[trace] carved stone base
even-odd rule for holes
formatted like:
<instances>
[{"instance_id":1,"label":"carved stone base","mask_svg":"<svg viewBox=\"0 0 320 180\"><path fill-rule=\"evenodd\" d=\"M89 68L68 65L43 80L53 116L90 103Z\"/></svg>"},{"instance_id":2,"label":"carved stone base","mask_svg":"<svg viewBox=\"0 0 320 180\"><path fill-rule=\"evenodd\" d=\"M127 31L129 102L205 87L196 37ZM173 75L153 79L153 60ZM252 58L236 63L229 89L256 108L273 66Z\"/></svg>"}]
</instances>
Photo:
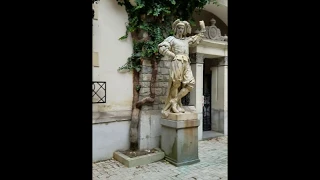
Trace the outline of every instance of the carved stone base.
<instances>
[{"instance_id":1,"label":"carved stone base","mask_svg":"<svg viewBox=\"0 0 320 180\"><path fill-rule=\"evenodd\" d=\"M197 113L195 107L193 106L183 106L183 108L184 108L186 112L184 113L177 113L167 112L166 114L162 114L162 118L164 119L173 120L194 120L198 119Z\"/></svg>"},{"instance_id":2,"label":"carved stone base","mask_svg":"<svg viewBox=\"0 0 320 180\"><path fill-rule=\"evenodd\" d=\"M197 114L192 112L187 112L183 113L168 113L168 117L164 119L173 120L192 120L197 119Z\"/></svg>"},{"instance_id":3,"label":"carved stone base","mask_svg":"<svg viewBox=\"0 0 320 180\"><path fill-rule=\"evenodd\" d=\"M200 122L197 118L197 114L189 112L189 116L196 117L195 119L191 120L185 120L183 119L191 119L181 114L186 114L184 113L175 114L174 117L178 120L161 119L161 148L165 153L165 159L174 165L177 166L187 165L196 163L200 161L198 157L198 127Z\"/></svg>"}]
</instances>

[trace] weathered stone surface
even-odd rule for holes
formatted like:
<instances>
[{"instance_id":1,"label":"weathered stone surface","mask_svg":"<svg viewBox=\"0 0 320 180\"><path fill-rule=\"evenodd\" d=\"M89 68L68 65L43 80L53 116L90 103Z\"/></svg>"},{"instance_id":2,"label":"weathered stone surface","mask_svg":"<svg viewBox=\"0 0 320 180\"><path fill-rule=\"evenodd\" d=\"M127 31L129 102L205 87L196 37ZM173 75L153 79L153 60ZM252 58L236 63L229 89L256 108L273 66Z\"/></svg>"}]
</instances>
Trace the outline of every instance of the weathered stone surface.
<instances>
[{"instance_id":1,"label":"weathered stone surface","mask_svg":"<svg viewBox=\"0 0 320 180\"><path fill-rule=\"evenodd\" d=\"M165 61L161 60L158 65L159 67L163 67L164 66L164 62Z\"/></svg>"},{"instance_id":2,"label":"weathered stone surface","mask_svg":"<svg viewBox=\"0 0 320 180\"><path fill-rule=\"evenodd\" d=\"M160 104L160 101L159 96L155 96L154 100L155 100L153 104Z\"/></svg>"},{"instance_id":3,"label":"weathered stone surface","mask_svg":"<svg viewBox=\"0 0 320 180\"><path fill-rule=\"evenodd\" d=\"M160 59L163 61L171 61L173 59L169 57L170 56L165 55Z\"/></svg>"},{"instance_id":4,"label":"weathered stone surface","mask_svg":"<svg viewBox=\"0 0 320 180\"><path fill-rule=\"evenodd\" d=\"M161 119L161 148L165 153L165 159L174 165L179 166L197 163L200 162L198 155L198 132L199 120L190 120L178 121L163 119Z\"/></svg>"},{"instance_id":5,"label":"weathered stone surface","mask_svg":"<svg viewBox=\"0 0 320 180\"><path fill-rule=\"evenodd\" d=\"M156 87L162 87L167 88L168 86L168 82L158 82L158 86Z\"/></svg>"},{"instance_id":6,"label":"weathered stone surface","mask_svg":"<svg viewBox=\"0 0 320 180\"><path fill-rule=\"evenodd\" d=\"M213 108L211 109L212 121L212 130L222 133L225 133L225 129L227 128L224 127L225 123L226 119L227 121L227 114L228 114L226 110L217 110Z\"/></svg>"},{"instance_id":7,"label":"weathered stone surface","mask_svg":"<svg viewBox=\"0 0 320 180\"><path fill-rule=\"evenodd\" d=\"M143 105L141 109L142 110L153 110L153 106L147 105Z\"/></svg>"},{"instance_id":8,"label":"weathered stone surface","mask_svg":"<svg viewBox=\"0 0 320 180\"><path fill-rule=\"evenodd\" d=\"M163 81L164 77L164 75L157 75L157 80L159 81ZM151 76L150 79L151 81Z\"/></svg>"},{"instance_id":9,"label":"weathered stone surface","mask_svg":"<svg viewBox=\"0 0 320 180\"><path fill-rule=\"evenodd\" d=\"M155 95L162 95L162 88L155 88Z\"/></svg>"},{"instance_id":10,"label":"weathered stone surface","mask_svg":"<svg viewBox=\"0 0 320 180\"><path fill-rule=\"evenodd\" d=\"M163 88L162 95L166 95L167 91L167 88Z\"/></svg>"},{"instance_id":11,"label":"weathered stone surface","mask_svg":"<svg viewBox=\"0 0 320 180\"><path fill-rule=\"evenodd\" d=\"M164 61L164 67L165 67L169 69L170 69L171 65L171 61Z\"/></svg>"},{"instance_id":12,"label":"weathered stone surface","mask_svg":"<svg viewBox=\"0 0 320 180\"><path fill-rule=\"evenodd\" d=\"M169 69L167 68L161 68L161 74L169 74Z\"/></svg>"},{"instance_id":13,"label":"weathered stone surface","mask_svg":"<svg viewBox=\"0 0 320 180\"><path fill-rule=\"evenodd\" d=\"M164 103L158 105L160 110L162 110L164 107Z\"/></svg>"},{"instance_id":14,"label":"weathered stone surface","mask_svg":"<svg viewBox=\"0 0 320 180\"><path fill-rule=\"evenodd\" d=\"M143 66L152 66L151 61L150 60L146 60L144 59L142 63Z\"/></svg>"},{"instance_id":15,"label":"weathered stone surface","mask_svg":"<svg viewBox=\"0 0 320 180\"><path fill-rule=\"evenodd\" d=\"M150 82L140 82L140 84L142 88L146 88L150 87Z\"/></svg>"},{"instance_id":16,"label":"weathered stone surface","mask_svg":"<svg viewBox=\"0 0 320 180\"><path fill-rule=\"evenodd\" d=\"M149 95L150 95L150 88L140 88L139 94L142 95L146 95L144 96Z\"/></svg>"},{"instance_id":17,"label":"weathered stone surface","mask_svg":"<svg viewBox=\"0 0 320 180\"><path fill-rule=\"evenodd\" d=\"M153 110L158 110L159 108L159 106L158 105L154 103L153 106Z\"/></svg>"},{"instance_id":18,"label":"weathered stone surface","mask_svg":"<svg viewBox=\"0 0 320 180\"><path fill-rule=\"evenodd\" d=\"M153 75L149 74L140 74L140 81L151 81L151 76Z\"/></svg>"},{"instance_id":19,"label":"weathered stone surface","mask_svg":"<svg viewBox=\"0 0 320 180\"><path fill-rule=\"evenodd\" d=\"M150 74L152 71L152 67L148 66L143 66L142 68L142 72L141 70L142 74Z\"/></svg>"},{"instance_id":20,"label":"weathered stone surface","mask_svg":"<svg viewBox=\"0 0 320 180\"><path fill-rule=\"evenodd\" d=\"M153 148L158 147L160 146L161 126L160 122L161 116L160 110L142 110L140 116L140 124L139 122L140 135L138 140L139 142L139 149L149 149ZM154 108L155 105L150 106Z\"/></svg>"},{"instance_id":21,"label":"weathered stone surface","mask_svg":"<svg viewBox=\"0 0 320 180\"><path fill-rule=\"evenodd\" d=\"M165 81L169 81L169 75L163 75L163 80Z\"/></svg>"},{"instance_id":22,"label":"weathered stone surface","mask_svg":"<svg viewBox=\"0 0 320 180\"><path fill-rule=\"evenodd\" d=\"M159 96L160 103L165 103L165 101L167 97L165 96Z\"/></svg>"}]
</instances>

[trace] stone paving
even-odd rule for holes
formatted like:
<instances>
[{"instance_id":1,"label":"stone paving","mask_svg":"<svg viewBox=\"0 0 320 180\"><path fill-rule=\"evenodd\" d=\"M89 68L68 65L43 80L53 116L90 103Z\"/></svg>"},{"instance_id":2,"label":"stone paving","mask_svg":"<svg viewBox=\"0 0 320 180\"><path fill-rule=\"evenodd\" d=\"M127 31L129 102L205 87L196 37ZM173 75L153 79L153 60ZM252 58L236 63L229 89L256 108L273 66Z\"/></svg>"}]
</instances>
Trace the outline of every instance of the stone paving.
<instances>
[{"instance_id":1,"label":"stone paving","mask_svg":"<svg viewBox=\"0 0 320 180\"><path fill-rule=\"evenodd\" d=\"M200 162L196 164L176 167L163 160L153 163L146 165L136 167L128 168L123 165L117 161L112 159L105 161L101 162L93 163L93 180L107 179L108 180L220 180L227 180L227 145L228 143L227 136L222 136L209 140L199 141L199 156Z\"/></svg>"}]
</instances>

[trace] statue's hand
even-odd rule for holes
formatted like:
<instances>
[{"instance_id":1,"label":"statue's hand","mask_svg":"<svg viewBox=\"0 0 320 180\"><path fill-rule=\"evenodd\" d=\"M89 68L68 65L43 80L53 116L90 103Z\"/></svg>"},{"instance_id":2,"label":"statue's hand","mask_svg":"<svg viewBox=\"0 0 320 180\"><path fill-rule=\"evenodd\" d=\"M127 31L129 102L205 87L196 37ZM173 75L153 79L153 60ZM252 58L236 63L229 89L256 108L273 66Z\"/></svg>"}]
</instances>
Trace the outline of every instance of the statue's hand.
<instances>
[{"instance_id":1,"label":"statue's hand","mask_svg":"<svg viewBox=\"0 0 320 180\"><path fill-rule=\"evenodd\" d=\"M168 51L167 55L168 53L168 57L169 55L171 58L175 58L176 55L172 52Z\"/></svg>"}]
</instances>

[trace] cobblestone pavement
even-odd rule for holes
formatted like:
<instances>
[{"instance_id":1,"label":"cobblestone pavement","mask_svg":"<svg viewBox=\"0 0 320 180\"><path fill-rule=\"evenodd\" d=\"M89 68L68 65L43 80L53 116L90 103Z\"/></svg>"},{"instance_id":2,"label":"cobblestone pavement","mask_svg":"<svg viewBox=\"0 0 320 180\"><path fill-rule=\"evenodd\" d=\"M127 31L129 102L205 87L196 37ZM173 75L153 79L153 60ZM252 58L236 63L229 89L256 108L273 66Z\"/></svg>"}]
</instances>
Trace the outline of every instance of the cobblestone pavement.
<instances>
[{"instance_id":1,"label":"cobblestone pavement","mask_svg":"<svg viewBox=\"0 0 320 180\"><path fill-rule=\"evenodd\" d=\"M188 165L179 167L175 167L164 160L153 163L146 165L136 167L128 168L123 165L117 161L113 159L97 163L93 163L93 180L107 179L108 180L219 180L227 180L227 136L223 136L209 140L199 141L199 156L200 162L192 165Z\"/></svg>"}]
</instances>

